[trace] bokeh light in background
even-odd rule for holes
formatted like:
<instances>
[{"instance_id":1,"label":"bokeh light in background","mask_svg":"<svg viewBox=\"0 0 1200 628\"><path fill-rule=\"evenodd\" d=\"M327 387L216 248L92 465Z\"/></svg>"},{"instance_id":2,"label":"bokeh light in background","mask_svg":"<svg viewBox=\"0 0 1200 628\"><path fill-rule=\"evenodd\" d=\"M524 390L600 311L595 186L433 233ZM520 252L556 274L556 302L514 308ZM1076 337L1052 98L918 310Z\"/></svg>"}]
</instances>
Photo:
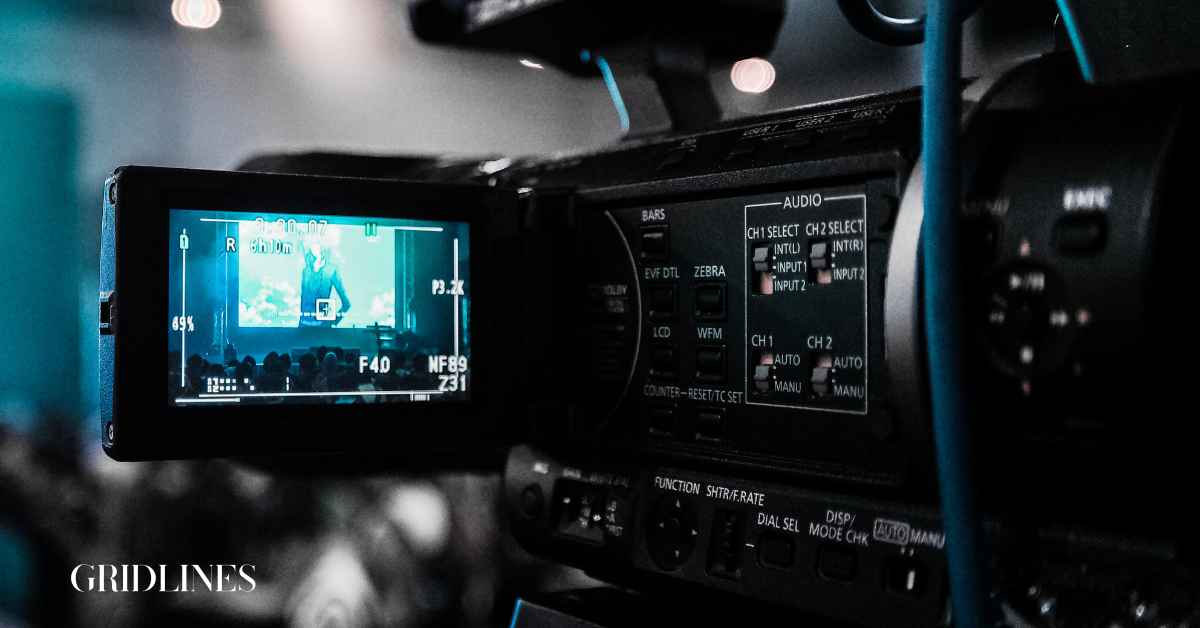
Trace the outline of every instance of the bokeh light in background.
<instances>
[{"instance_id":1,"label":"bokeh light in background","mask_svg":"<svg viewBox=\"0 0 1200 628\"><path fill-rule=\"evenodd\" d=\"M174 18L181 26L204 29L210 28L219 21L221 14L221 7L218 0L173 0L171 10Z\"/></svg>"},{"instance_id":2,"label":"bokeh light in background","mask_svg":"<svg viewBox=\"0 0 1200 628\"><path fill-rule=\"evenodd\" d=\"M731 79L734 87L740 91L748 93L762 93L769 89L774 83L776 75L775 68L766 60L759 58L749 58L737 62L732 66Z\"/></svg>"}]
</instances>

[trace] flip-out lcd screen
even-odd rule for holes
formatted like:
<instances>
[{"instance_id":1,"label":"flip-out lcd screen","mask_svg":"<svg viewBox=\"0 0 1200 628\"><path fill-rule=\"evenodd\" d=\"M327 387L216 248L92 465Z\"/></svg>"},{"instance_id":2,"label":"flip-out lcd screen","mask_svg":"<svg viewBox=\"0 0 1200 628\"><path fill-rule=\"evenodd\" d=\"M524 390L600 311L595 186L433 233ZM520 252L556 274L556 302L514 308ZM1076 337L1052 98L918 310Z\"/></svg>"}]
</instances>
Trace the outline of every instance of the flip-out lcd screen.
<instances>
[{"instance_id":1,"label":"flip-out lcd screen","mask_svg":"<svg viewBox=\"0 0 1200 628\"><path fill-rule=\"evenodd\" d=\"M167 319L169 403L182 406L224 404L325 404L466 401L470 393L470 252L468 223L344 216L174 210L170 211L169 302Z\"/></svg>"}]
</instances>

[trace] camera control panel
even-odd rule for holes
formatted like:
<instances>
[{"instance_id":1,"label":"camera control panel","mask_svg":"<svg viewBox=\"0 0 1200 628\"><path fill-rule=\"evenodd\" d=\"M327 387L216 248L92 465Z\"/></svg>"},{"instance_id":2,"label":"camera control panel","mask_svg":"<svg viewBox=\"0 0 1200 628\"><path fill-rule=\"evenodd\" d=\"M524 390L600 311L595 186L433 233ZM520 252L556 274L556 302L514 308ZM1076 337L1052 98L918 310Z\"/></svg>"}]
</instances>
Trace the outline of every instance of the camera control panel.
<instances>
[{"instance_id":1,"label":"camera control panel","mask_svg":"<svg viewBox=\"0 0 1200 628\"><path fill-rule=\"evenodd\" d=\"M586 338L591 356L624 357L632 366L618 402L602 428L661 447L753 451L769 455L806 449L807 457L868 466L873 455L870 432L889 420L886 395L875 394L873 372L882 356L882 273L890 239L884 179L873 182L615 209L593 215L583 231L593 250L628 252L626 268L619 268L614 254L589 266L608 273L589 288L594 333Z\"/></svg>"}]
</instances>

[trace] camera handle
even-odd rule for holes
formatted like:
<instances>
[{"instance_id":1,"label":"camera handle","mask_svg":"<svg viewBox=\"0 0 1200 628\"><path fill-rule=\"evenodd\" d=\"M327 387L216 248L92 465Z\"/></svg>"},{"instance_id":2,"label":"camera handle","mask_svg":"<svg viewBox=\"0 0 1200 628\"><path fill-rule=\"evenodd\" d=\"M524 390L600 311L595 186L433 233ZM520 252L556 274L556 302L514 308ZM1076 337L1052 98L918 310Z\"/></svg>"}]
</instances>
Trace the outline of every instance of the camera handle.
<instances>
[{"instance_id":1,"label":"camera handle","mask_svg":"<svg viewBox=\"0 0 1200 628\"><path fill-rule=\"evenodd\" d=\"M925 38L926 15L915 18L893 18L878 11L869 0L838 0L838 6L847 20L859 33L876 42L894 46L906 46L922 43ZM979 6L983 0L968 0L961 4L959 21L966 20Z\"/></svg>"}]
</instances>

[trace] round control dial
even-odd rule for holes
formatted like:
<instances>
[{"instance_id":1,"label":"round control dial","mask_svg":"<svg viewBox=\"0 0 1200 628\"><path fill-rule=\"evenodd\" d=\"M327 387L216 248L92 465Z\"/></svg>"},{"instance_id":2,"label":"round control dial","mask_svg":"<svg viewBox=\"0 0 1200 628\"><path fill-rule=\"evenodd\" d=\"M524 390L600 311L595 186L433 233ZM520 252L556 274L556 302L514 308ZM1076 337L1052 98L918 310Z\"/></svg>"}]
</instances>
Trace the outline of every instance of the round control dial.
<instances>
[{"instance_id":1,"label":"round control dial","mask_svg":"<svg viewBox=\"0 0 1200 628\"><path fill-rule=\"evenodd\" d=\"M1046 375L1060 366L1068 353L1075 334L1072 309L1067 288L1057 277L1042 267L1031 263L1020 263L1008 267L994 275L987 284L984 307L985 320L983 326L985 343L996 365L1011 375L1024 378Z\"/></svg>"},{"instance_id":2,"label":"round control dial","mask_svg":"<svg viewBox=\"0 0 1200 628\"><path fill-rule=\"evenodd\" d=\"M698 533L694 509L686 497L669 494L661 496L651 510L647 524L647 546L653 560L662 569L670 571L677 569L687 562L694 550Z\"/></svg>"}]
</instances>

